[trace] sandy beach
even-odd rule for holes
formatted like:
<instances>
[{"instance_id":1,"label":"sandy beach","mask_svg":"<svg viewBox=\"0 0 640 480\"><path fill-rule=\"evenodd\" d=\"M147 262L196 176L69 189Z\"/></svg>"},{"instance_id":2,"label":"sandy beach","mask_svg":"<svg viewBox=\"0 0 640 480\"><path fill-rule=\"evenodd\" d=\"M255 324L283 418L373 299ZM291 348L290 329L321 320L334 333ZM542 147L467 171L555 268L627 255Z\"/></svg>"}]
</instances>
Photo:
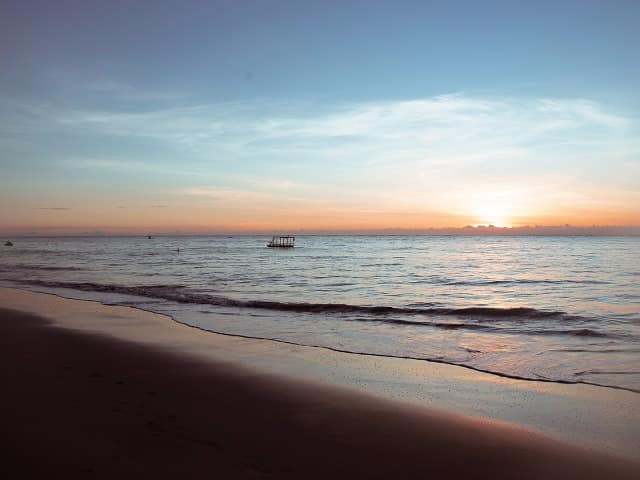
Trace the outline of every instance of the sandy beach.
<instances>
[{"instance_id":1,"label":"sandy beach","mask_svg":"<svg viewBox=\"0 0 640 480\"><path fill-rule=\"evenodd\" d=\"M353 374L341 376L350 381L330 381L337 371L355 371L344 356L329 352L211 334L175 323L166 317L125 307L115 307L4 288L0 290L1 368L3 425L1 470L4 478L97 478L170 477L197 478L207 475L229 478L598 478L638 478L640 467L633 460L635 446L608 453L571 444L529 428L544 411L540 404L553 395L556 404L549 412L574 405L601 415L608 408L614 426L637 406L636 394L595 387L564 385L534 385L527 389L497 376L489 387L499 393L518 389L534 411L530 419L502 421L499 415L472 415L459 405L474 402L472 386L486 385L492 377L456 367L425 365L433 370L421 382L426 390L433 379L434 402L402 401L353 384ZM450 408L445 409L438 391L450 372ZM383 379L395 363L381 363L377 366ZM467 398L460 402L460 384L467 381ZM478 389L477 403L490 403ZM630 425L626 433L633 436L636 426ZM584 419L572 419L577 426Z\"/></svg>"}]
</instances>

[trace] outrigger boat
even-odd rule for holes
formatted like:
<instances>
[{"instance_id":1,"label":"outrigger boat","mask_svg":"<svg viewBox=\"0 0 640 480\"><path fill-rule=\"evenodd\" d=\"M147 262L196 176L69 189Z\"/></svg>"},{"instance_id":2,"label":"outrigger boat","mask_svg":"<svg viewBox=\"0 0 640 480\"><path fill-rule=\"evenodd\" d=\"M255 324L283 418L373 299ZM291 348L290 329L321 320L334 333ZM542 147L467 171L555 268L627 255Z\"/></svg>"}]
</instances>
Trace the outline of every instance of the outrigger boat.
<instances>
[{"instance_id":1,"label":"outrigger boat","mask_svg":"<svg viewBox=\"0 0 640 480\"><path fill-rule=\"evenodd\" d=\"M267 245L269 247L290 248L294 247L295 237L293 236L273 236L271 240Z\"/></svg>"}]
</instances>

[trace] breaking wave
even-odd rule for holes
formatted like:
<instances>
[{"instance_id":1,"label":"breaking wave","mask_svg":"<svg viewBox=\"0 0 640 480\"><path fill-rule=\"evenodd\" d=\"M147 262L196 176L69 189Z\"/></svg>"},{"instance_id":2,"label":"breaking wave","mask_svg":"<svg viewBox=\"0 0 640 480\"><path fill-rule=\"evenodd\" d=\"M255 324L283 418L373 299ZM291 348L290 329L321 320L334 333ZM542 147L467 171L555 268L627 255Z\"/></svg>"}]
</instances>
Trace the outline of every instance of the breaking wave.
<instances>
[{"instance_id":1,"label":"breaking wave","mask_svg":"<svg viewBox=\"0 0 640 480\"><path fill-rule=\"evenodd\" d=\"M65 288L83 291L112 293L166 300L181 303L210 305L214 306L318 314L332 314L343 315L347 321L371 322L385 323L418 327L423 326L451 330L463 329L468 330L498 331L505 333L523 333L520 329L496 324L495 320L508 320L512 322L536 319L571 321L585 320L586 319L560 311L549 311L526 307L501 308L486 307L445 308L432 306L428 303L422 303L420 307L405 307L358 305L331 303L286 302L262 300L242 300L190 291L187 287L180 285L127 286L84 282L68 282L33 280L24 280L25 284L53 288ZM584 328L570 329L556 329L550 328L535 330L527 329L527 333L547 335L569 335L589 337L608 337L606 333ZM436 316L472 320L471 322L433 321L428 318ZM410 317L404 319L397 316Z\"/></svg>"}]
</instances>

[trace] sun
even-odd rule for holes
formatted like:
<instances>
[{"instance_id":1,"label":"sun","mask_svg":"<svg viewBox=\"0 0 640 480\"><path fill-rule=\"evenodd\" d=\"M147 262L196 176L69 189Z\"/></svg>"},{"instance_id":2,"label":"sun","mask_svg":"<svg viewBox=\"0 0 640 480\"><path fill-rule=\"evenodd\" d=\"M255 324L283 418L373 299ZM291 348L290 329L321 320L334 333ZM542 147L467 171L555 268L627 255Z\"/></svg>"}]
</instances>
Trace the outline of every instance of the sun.
<instances>
[{"instance_id":1,"label":"sun","mask_svg":"<svg viewBox=\"0 0 640 480\"><path fill-rule=\"evenodd\" d=\"M473 212L478 225L492 225L498 227L510 227L512 226L510 222L511 210L508 205L493 203L482 204L474 205Z\"/></svg>"}]
</instances>

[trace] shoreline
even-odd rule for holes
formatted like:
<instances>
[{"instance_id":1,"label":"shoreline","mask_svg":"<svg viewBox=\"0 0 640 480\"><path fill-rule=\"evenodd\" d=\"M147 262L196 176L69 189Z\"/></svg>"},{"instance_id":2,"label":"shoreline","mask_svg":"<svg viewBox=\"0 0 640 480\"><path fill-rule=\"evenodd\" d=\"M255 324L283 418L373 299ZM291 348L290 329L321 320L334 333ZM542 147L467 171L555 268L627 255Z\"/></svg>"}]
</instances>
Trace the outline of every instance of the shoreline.
<instances>
[{"instance_id":1,"label":"shoreline","mask_svg":"<svg viewBox=\"0 0 640 480\"><path fill-rule=\"evenodd\" d=\"M466 364L432 358L416 357L367 352L361 352L322 345L299 343L287 340L254 336L207 329L202 327L179 320L170 314L130 305L120 305L138 310L166 317L175 323L207 333L234 338L241 338L251 340L258 340L306 348L314 348L343 354L426 362L468 369L482 374L486 374L502 378L528 382L534 382L567 385L584 385L618 390L640 394L640 390L629 387L580 380L576 381L557 379L534 378L485 369ZM69 300L93 302L106 306L121 306L116 304L107 303L100 300L83 298L68 297L63 294L46 290L24 286L4 286L0 285L0 289L4 288L11 289L39 294L50 295ZM76 293L87 292L84 290L74 290L70 287L54 287L53 290L69 290ZM136 296L135 292L131 294L132 296Z\"/></svg>"},{"instance_id":2,"label":"shoreline","mask_svg":"<svg viewBox=\"0 0 640 480\"><path fill-rule=\"evenodd\" d=\"M545 385L541 382L506 379L447 364L424 365L425 361L384 358L362 359L362 355L322 351L318 348L281 344L266 340L255 340L212 333L178 323L168 317L129 307L106 306L92 301L69 300L53 295L0 287L0 306L45 317L53 328L84 337L98 336L110 341L121 342L167 355L189 358L212 365L224 365L230 369L244 369L250 375L264 375L295 384L295 388L305 385L347 395L363 395L373 401L390 402L394 409L405 411L425 409L439 418L453 416L464 423L478 421L488 423L495 427L516 428L536 437L541 435L531 430L536 429L546 434L554 433L538 424L539 415L532 414L531 418L519 418L522 409L492 415L491 409L504 410L505 401L499 397L511 391L512 400L525 401L524 410L537 409L539 414L554 416L559 406L584 408L600 417L605 409L612 417L594 419L604 427L610 428L626 418L632 422L626 432L629 438L619 438L620 443L627 443L627 451L603 444L606 448L590 445L589 456L601 450L638 461L638 445L627 441L637 439L638 423L635 409L619 418L620 401L631 401L631 408L640 407L636 394L628 392L603 391L609 388L580 385ZM565 443L581 444L579 428L561 442L543 437L563 449L573 449ZM407 378L422 386L423 398L408 390ZM560 421L561 429L568 424ZM573 419L573 423L581 423L580 419ZM446 389L448 394L440 395ZM597 431L596 436L604 435Z\"/></svg>"}]
</instances>

